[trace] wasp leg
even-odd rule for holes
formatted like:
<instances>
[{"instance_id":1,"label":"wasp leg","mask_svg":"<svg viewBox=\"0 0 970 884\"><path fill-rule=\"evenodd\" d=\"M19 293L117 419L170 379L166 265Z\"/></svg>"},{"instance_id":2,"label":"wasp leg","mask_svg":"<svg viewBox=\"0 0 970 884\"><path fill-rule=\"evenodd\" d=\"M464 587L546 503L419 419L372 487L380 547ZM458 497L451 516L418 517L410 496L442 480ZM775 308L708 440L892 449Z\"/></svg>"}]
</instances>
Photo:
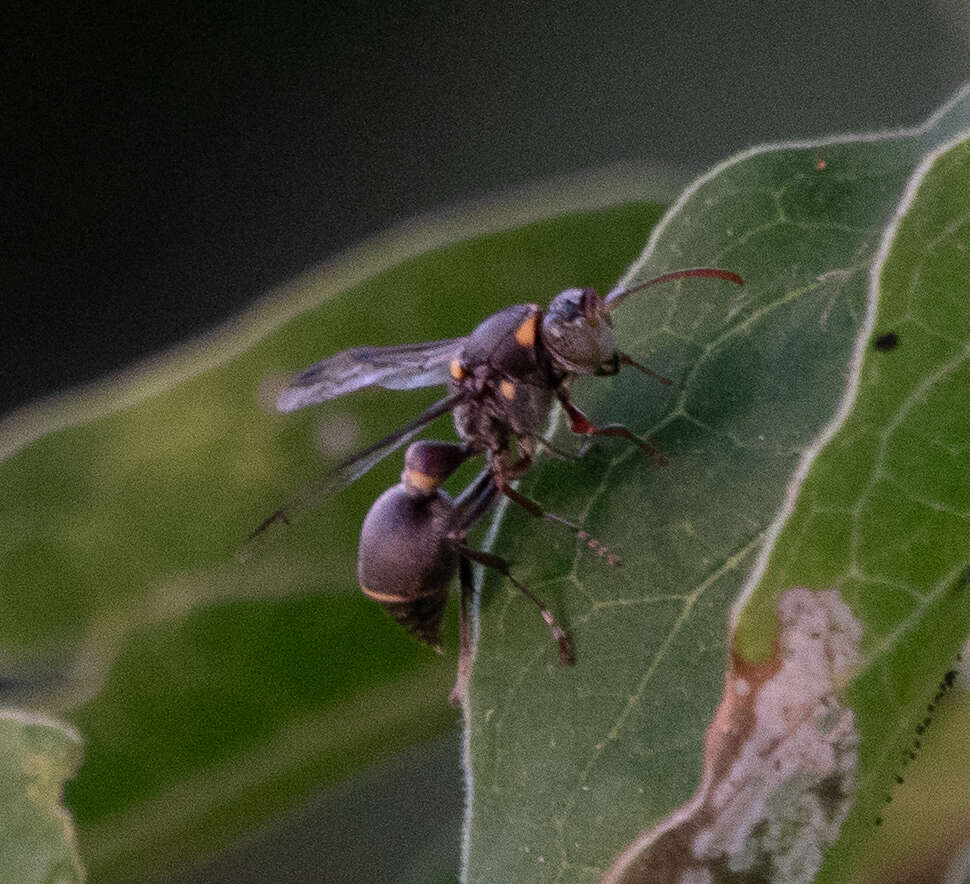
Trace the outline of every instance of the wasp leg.
<instances>
[{"instance_id":1,"label":"wasp leg","mask_svg":"<svg viewBox=\"0 0 970 884\"><path fill-rule=\"evenodd\" d=\"M538 502L524 495L511 486L509 477L516 477L526 470L531 462L524 458L511 465L507 465L501 456L495 456L492 461L494 482L499 491L531 515L560 525L572 531L578 539L585 542L587 546L611 565L618 566L622 564L621 560L609 550L608 546L571 521L557 514L544 510Z\"/></svg>"},{"instance_id":2,"label":"wasp leg","mask_svg":"<svg viewBox=\"0 0 970 884\"><path fill-rule=\"evenodd\" d=\"M498 490L493 479L491 467L486 467L479 474L474 481L461 492L455 499L455 515L453 519L450 535L454 537L464 537L472 527L484 514L493 503Z\"/></svg>"},{"instance_id":3,"label":"wasp leg","mask_svg":"<svg viewBox=\"0 0 970 884\"><path fill-rule=\"evenodd\" d=\"M575 406L570 401L566 392L560 388L556 393L571 422L571 428L574 433L586 435L614 436L624 438L636 444L639 448L659 465L663 466L669 463L665 455L645 442L633 433L628 427L618 424L609 424L601 426L596 426Z\"/></svg>"},{"instance_id":4,"label":"wasp leg","mask_svg":"<svg viewBox=\"0 0 970 884\"><path fill-rule=\"evenodd\" d=\"M514 586L538 607L559 648L559 661L561 665L570 665L574 663L574 656L570 637L557 621L548 607L525 586L511 575L508 563L501 557L475 549L458 540L453 540L453 544L457 552L467 559L497 571L507 578Z\"/></svg>"},{"instance_id":5,"label":"wasp leg","mask_svg":"<svg viewBox=\"0 0 970 884\"><path fill-rule=\"evenodd\" d=\"M467 700L473 656L470 637L469 604L474 592L473 575L470 561L465 556L460 556L459 561L460 599L460 619L459 623L460 633L460 648L456 681L449 698L450 704L454 707L459 707Z\"/></svg>"},{"instance_id":6,"label":"wasp leg","mask_svg":"<svg viewBox=\"0 0 970 884\"><path fill-rule=\"evenodd\" d=\"M556 523L572 531L578 539L585 542L587 546L599 556L606 559L607 563L613 566L619 566L623 563L615 554L611 553L607 545L593 537L586 531L574 523L557 514L546 511L534 500L522 494L510 486L499 482L498 487L502 493L533 516Z\"/></svg>"},{"instance_id":7,"label":"wasp leg","mask_svg":"<svg viewBox=\"0 0 970 884\"><path fill-rule=\"evenodd\" d=\"M572 453L564 450L543 437L536 437L535 441L538 448L540 448L557 459L570 462L577 462L581 460L586 451L586 446L585 442L579 453Z\"/></svg>"}]
</instances>

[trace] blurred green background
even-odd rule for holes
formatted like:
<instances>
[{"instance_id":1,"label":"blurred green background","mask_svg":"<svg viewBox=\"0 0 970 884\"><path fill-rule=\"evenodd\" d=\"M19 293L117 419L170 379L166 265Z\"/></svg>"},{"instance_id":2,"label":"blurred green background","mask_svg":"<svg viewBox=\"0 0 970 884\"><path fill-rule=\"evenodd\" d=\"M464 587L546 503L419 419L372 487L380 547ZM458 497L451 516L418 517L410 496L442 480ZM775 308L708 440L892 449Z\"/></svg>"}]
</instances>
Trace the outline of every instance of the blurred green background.
<instances>
[{"instance_id":1,"label":"blurred green background","mask_svg":"<svg viewBox=\"0 0 970 884\"><path fill-rule=\"evenodd\" d=\"M405 237L415 216L448 206L436 223L469 238L485 230L484 215L462 209L468 200L511 191L525 220L566 205L567 182L587 180L620 202L614 183L633 177L642 183L637 197L670 198L671 185L740 148L767 140L910 125L921 120L970 75L970 19L960 4L894 2L855 8L836 3L595 4L398 4L380 11L346 1L306 9L174 10L103 6L94 12L28 13L10 39L5 92L14 131L0 147L10 180L2 195L10 235L0 269L7 319L1 331L2 409L86 381L225 321L273 287L396 225ZM408 754L390 759L378 743L350 750L359 773L258 830L233 848L172 881L320 881L320 853L331 856L329 880L444 880L454 868L461 803L457 718L443 702L452 666L402 642L399 653L438 673L444 688L410 724ZM143 665L143 682L116 686L116 703L144 704L159 723L213 738L193 749L203 755L235 732L232 717L184 723L153 694L153 668ZM243 674L232 697L271 710L273 691L296 691L310 714L321 693L285 682L286 666ZM548 296L567 284L609 284L639 247L630 242L615 256L575 254L576 279L549 280ZM439 288L419 303L434 321L446 314L456 334L472 326L488 307ZM305 634L285 638L307 668L328 651L314 617L318 602L310 595L291 603L306 606ZM345 615L362 654L380 655L386 635L379 615L362 628L358 598L348 597ZM237 640L273 644L272 617L238 601ZM295 487L311 468L309 447L301 464L288 459L304 439L265 453L279 459L278 494ZM171 661L180 637L162 630L139 653ZM150 784L154 775L119 760L111 775L81 769L89 784L125 774ZM417 314L389 318L409 341L436 324ZM352 544L362 511L347 514L347 559L333 562L335 574L352 575ZM233 392L241 411L257 407L253 385L239 378ZM532 281L494 294L509 301L540 297ZM362 311L343 332L363 335L377 329L373 314ZM335 339L320 331L300 345L312 360ZM251 513L279 503L252 490ZM191 616L197 638L206 636L206 610ZM175 673L207 690L208 672ZM366 485L361 494L388 485L393 468ZM197 427L213 419L210 403L199 401ZM110 830L110 789L97 812ZM43 597L24 628L44 622ZM142 878L164 876L164 869L146 862ZM605 177L586 176L585 169L612 167ZM536 180L553 181L536 192L523 189ZM414 800L421 804L420 827L413 820ZM416 407L407 399L395 418Z\"/></svg>"}]
</instances>

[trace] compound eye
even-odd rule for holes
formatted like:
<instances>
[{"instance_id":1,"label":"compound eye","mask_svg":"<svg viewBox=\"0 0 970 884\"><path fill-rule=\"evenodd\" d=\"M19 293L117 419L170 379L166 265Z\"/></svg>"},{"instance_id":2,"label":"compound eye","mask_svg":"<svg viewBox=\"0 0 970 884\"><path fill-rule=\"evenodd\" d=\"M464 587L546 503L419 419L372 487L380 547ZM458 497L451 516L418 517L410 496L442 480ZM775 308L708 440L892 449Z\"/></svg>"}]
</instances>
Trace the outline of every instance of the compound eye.
<instances>
[{"instance_id":1,"label":"compound eye","mask_svg":"<svg viewBox=\"0 0 970 884\"><path fill-rule=\"evenodd\" d=\"M559 306L558 314L561 321L569 323L575 322L582 316L583 312L581 304L579 300L565 299Z\"/></svg>"},{"instance_id":2,"label":"compound eye","mask_svg":"<svg viewBox=\"0 0 970 884\"><path fill-rule=\"evenodd\" d=\"M575 324L584 317L583 309L584 305L584 289L575 288L562 291L551 301L546 315L554 326L560 326Z\"/></svg>"},{"instance_id":3,"label":"compound eye","mask_svg":"<svg viewBox=\"0 0 970 884\"><path fill-rule=\"evenodd\" d=\"M577 288L564 291L557 296L550 308L555 315L558 322L571 325L596 324L601 314L601 303L598 295L594 289L588 288L581 289Z\"/></svg>"}]
</instances>

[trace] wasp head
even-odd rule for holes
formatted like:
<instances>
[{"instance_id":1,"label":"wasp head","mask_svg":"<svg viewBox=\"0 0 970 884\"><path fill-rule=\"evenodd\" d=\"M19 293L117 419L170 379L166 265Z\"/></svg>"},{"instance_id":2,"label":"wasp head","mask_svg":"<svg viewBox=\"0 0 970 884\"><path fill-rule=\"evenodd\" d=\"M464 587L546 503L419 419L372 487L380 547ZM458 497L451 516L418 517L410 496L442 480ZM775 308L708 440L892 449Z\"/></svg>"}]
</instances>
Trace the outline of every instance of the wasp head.
<instances>
[{"instance_id":1,"label":"wasp head","mask_svg":"<svg viewBox=\"0 0 970 884\"><path fill-rule=\"evenodd\" d=\"M573 374L613 375L618 372L619 366L612 321L606 306L593 288L575 288L563 291L552 300L542 319L542 342L555 367L561 371Z\"/></svg>"}]
</instances>

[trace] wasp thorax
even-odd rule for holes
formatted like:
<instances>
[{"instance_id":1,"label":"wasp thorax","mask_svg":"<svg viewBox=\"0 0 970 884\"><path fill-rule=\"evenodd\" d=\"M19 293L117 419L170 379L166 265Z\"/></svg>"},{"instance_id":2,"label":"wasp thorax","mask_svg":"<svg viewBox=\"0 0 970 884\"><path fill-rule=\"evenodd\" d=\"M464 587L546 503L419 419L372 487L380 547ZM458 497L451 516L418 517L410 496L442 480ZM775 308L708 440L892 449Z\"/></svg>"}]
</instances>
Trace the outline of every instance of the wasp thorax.
<instances>
[{"instance_id":1,"label":"wasp thorax","mask_svg":"<svg viewBox=\"0 0 970 884\"><path fill-rule=\"evenodd\" d=\"M595 290L575 288L563 291L555 297L544 314L542 324L542 338L544 346L557 369L570 373L606 375L618 373L618 362L612 320Z\"/></svg>"},{"instance_id":2,"label":"wasp thorax","mask_svg":"<svg viewBox=\"0 0 970 884\"><path fill-rule=\"evenodd\" d=\"M421 440L410 445L405 454L403 471L401 475L402 484L409 495L420 496L431 495L457 468L468 456L468 451L461 445L430 440Z\"/></svg>"}]
</instances>

